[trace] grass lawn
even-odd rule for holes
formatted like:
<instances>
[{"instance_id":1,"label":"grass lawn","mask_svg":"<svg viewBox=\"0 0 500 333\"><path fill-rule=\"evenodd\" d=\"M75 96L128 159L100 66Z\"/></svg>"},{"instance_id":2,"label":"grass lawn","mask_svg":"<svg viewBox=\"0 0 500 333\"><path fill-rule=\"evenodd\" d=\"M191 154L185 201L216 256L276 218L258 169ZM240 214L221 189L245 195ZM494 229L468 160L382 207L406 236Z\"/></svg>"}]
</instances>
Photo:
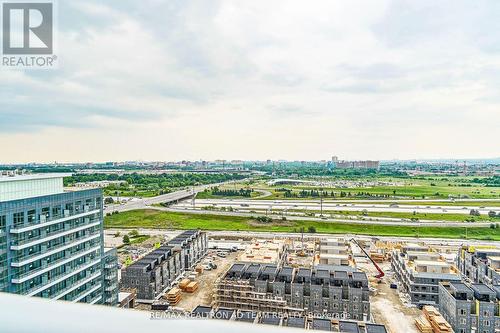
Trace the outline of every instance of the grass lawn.
<instances>
[{"instance_id":1,"label":"grass lawn","mask_svg":"<svg viewBox=\"0 0 500 333\"><path fill-rule=\"evenodd\" d=\"M420 206L420 207L435 206L441 206L470 207L500 207L500 198L495 201L452 201L448 200L438 201L432 201L414 200L400 201L398 200L390 201L390 198L380 202L377 202L375 198L371 201L366 201L366 199L359 199L361 200L340 198L336 201L342 200L341 205L346 204L354 203L355 204L365 204L370 205L383 204L387 205L393 202L401 207L405 207L405 205ZM327 198L324 202L331 201L335 199ZM316 198L316 202L320 200Z\"/></svg>"},{"instance_id":2,"label":"grass lawn","mask_svg":"<svg viewBox=\"0 0 500 333\"><path fill-rule=\"evenodd\" d=\"M448 199L448 196L465 196L478 199L491 198L500 199L500 187L489 187L479 184L467 183L467 178L459 177L451 177L447 180L433 179L417 179L409 177L404 179L394 178L378 178L379 181L397 182L403 184L399 186L393 185L383 185L368 187L352 187L348 188L336 187L325 187L324 190L329 192L333 191L337 194L335 198L328 197L327 199L345 199L352 200L375 199L378 197L356 197L357 192L366 192L372 195L386 196L388 200L393 197L399 198L418 199L428 198L437 199ZM266 184L250 185L250 187L258 187L272 191L272 196L264 198L269 200L280 199L284 200L291 199L314 199L312 198L284 198L284 192L277 191L277 189L286 188L298 193L302 190L319 190L319 187L315 187L307 185L280 185L270 186ZM340 191L347 192L351 192L352 197L340 197ZM362 177L356 180L364 180Z\"/></svg>"},{"instance_id":3,"label":"grass lawn","mask_svg":"<svg viewBox=\"0 0 500 333\"><path fill-rule=\"evenodd\" d=\"M426 227L400 226L349 224L313 221L277 221L270 223L260 223L248 217L214 215L204 214L189 214L151 210L135 210L120 213L105 217L105 228L159 228L190 229L219 230L277 232L300 232L301 228L307 231L309 227L314 227L318 233L344 234L348 233L381 236L456 238L465 238L466 227ZM467 224L467 238L474 239L500 241L500 229L482 228Z\"/></svg>"},{"instance_id":4,"label":"grass lawn","mask_svg":"<svg viewBox=\"0 0 500 333\"><path fill-rule=\"evenodd\" d=\"M415 214L407 212L368 212L364 216L361 211L325 210L324 213L334 215L340 215L348 217L353 216L369 218L371 217L375 218L379 217L403 219L411 220L413 218L421 220L435 220L439 221L462 222L472 219L483 222L487 221L500 223L500 218L490 218L486 213L479 216L471 216L470 214L436 213L417 213ZM320 213L320 210L309 211L301 210L288 210L291 211L297 211L305 213ZM277 209L276 212L280 212Z\"/></svg>"}]
</instances>

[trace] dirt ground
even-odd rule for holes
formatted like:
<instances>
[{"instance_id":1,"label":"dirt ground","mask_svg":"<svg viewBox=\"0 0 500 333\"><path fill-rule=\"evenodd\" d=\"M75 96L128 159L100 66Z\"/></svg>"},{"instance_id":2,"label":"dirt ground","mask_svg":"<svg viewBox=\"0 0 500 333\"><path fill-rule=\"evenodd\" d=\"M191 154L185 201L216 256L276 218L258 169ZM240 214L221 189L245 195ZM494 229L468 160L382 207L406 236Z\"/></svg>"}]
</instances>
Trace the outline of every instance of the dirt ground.
<instances>
[{"instance_id":1,"label":"dirt ground","mask_svg":"<svg viewBox=\"0 0 500 333\"><path fill-rule=\"evenodd\" d=\"M237 257L238 251L230 254L225 258L220 258L216 256L213 262L217 265L217 269L208 271L205 270L201 275L199 275L195 281L199 282L199 287L196 292L190 293L182 292L182 297L180 302L175 307L188 311L192 311L197 305L211 305L215 282L220 275L226 272L235 261Z\"/></svg>"},{"instance_id":2,"label":"dirt ground","mask_svg":"<svg viewBox=\"0 0 500 333\"><path fill-rule=\"evenodd\" d=\"M418 317L422 312L417 307L409 307L403 304L398 294L397 290L390 288L391 278L387 273L380 284L375 283L371 285L377 289L377 294L370 297L371 309L372 315L376 323L384 324L386 327L389 333L419 333L414 323L414 319ZM363 269L366 270L368 275L371 276L375 275L376 270L372 265L367 263L362 265ZM379 264L386 274L390 268L390 264L386 262L387 263Z\"/></svg>"}]
</instances>

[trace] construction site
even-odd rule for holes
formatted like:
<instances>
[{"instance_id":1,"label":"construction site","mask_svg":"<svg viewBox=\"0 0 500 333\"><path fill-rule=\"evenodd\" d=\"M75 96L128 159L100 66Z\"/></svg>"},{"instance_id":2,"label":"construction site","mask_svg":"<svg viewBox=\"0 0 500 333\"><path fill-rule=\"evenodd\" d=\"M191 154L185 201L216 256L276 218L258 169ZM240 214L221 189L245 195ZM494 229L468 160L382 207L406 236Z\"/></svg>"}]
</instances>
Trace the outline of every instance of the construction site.
<instances>
[{"instance_id":1,"label":"construction site","mask_svg":"<svg viewBox=\"0 0 500 333\"><path fill-rule=\"evenodd\" d=\"M460 273L456 266L457 247L446 243L430 245L420 242L372 239L365 237L280 237L276 233L273 237L211 236L199 231L189 231L165 237L165 242L123 269L121 286L137 293L133 308L139 310L174 312L205 317L302 328L328 330L336 332L443 333L452 332L453 328L446 318L450 318L449 314L442 315L439 301L440 283L460 281ZM148 285L146 294L141 288Z\"/></svg>"}]
</instances>

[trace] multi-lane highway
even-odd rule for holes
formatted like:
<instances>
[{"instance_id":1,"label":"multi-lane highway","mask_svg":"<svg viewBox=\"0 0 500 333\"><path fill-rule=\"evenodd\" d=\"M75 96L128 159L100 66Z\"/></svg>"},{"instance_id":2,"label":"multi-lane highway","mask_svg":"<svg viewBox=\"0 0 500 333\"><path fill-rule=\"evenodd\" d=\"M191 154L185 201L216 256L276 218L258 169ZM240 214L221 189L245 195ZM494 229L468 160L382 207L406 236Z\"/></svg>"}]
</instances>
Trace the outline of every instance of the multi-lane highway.
<instances>
[{"instance_id":1,"label":"multi-lane highway","mask_svg":"<svg viewBox=\"0 0 500 333\"><path fill-rule=\"evenodd\" d=\"M171 203L186 199L191 197L195 194L203 190L208 187L214 185L203 185L184 190L177 191L150 198L132 198L128 201L120 204L111 204L106 206L104 210L105 213L110 213L116 211L120 212L125 211L148 208L150 206L154 204L167 203Z\"/></svg>"},{"instance_id":2,"label":"multi-lane highway","mask_svg":"<svg viewBox=\"0 0 500 333\"><path fill-rule=\"evenodd\" d=\"M132 210L149 208L151 205L165 203L174 203L180 200L188 199L197 193L214 186L218 186L231 183L236 181L230 181L226 182L202 185L191 187L166 194L148 198L131 198L127 201L123 203L119 204L112 204L105 206L104 213L111 213L115 211L119 212Z\"/></svg>"},{"instance_id":3,"label":"multi-lane highway","mask_svg":"<svg viewBox=\"0 0 500 333\"><path fill-rule=\"evenodd\" d=\"M446 205L440 206L420 204L398 204L393 202L379 203L356 203L341 201L323 201L322 205L319 200L263 200L241 199L195 199L194 208L199 208L210 206L221 208L222 207L235 209L241 211L250 211L248 210L263 211L279 210L288 211L319 211L322 206L323 212L334 211L347 211L388 212L413 213L414 212L424 214L430 213L449 214L458 214L469 215L471 209L477 210L482 214L488 214L489 211L494 211L500 214L500 207L486 207L468 206L466 201L463 206L456 206ZM174 206L177 208L192 208L193 204L184 202Z\"/></svg>"},{"instance_id":4,"label":"multi-lane highway","mask_svg":"<svg viewBox=\"0 0 500 333\"><path fill-rule=\"evenodd\" d=\"M370 224L393 225L418 226L451 227L464 227L468 226L473 227L490 227L491 222L474 222L472 225L465 222L460 222L433 220L403 221L402 219L392 218L351 218L336 218L301 216L286 215L286 219L289 220L312 221L325 222L346 223L351 224ZM198 214L205 214L229 216L252 217L258 216L262 214L238 211L217 211L197 209L193 209L189 207L179 208L175 206L170 208L152 207L151 208L160 210L183 213ZM269 216L278 219L282 216Z\"/></svg>"}]
</instances>

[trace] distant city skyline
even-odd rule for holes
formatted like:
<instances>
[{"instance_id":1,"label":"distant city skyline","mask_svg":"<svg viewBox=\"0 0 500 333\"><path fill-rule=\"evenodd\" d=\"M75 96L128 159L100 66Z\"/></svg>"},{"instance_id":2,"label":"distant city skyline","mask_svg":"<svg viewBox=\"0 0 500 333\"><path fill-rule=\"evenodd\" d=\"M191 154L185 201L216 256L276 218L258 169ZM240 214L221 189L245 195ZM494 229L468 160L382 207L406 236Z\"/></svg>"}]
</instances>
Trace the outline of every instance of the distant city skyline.
<instances>
[{"instance_id":1,"label":"distant city skyline","mask_svg":"<svg viewBox=\"0 0 500 333\"><path fill-rule=\"evenodd\" d=\"M500 1L486 1L480 5L467 1L318 1L311 3L300 1L210 1L120 1L104 3L96 0L58 1L56 19L59 69L53 70L26 70L1 68L0 100L0 163L119 161L134 160L155 161L235 159L250 160L328 160L332 154L347 160L381 160L497 158L500 154L497 126L500 122L500 24L497 14L500 10Z\"/></svg>"},{"instance_id":2,"label":"distant city skyline","mask_svg":"<svg viewBox=\"0 0 500 333\"><path fill-rule=\"evenodd\" d=\"M107 161L59 161L39 162L35 161L25 162L7 162L9 163L0 162L0 165L73 165L96 164L103 165L107 163L111 163L115 166L132 164L171 164L194 163L206 163L214 165L223 161L228 164L237 163L249 163L253 162L258 163L265 163L269 162L276 163L294 163L298 162L315 163L329 163L333 161L330 159L320 159L314 160L298 159L294 160L278 159L228 159L218 158L212 160L196 159L190 160L186 159L178 160L139 160ZM465 162L470 164L483 163L491 163L495 164L500 163L500 157L494 157L490 158L473 158L455 159L451 158L435 159L401 159L375 160L352 159L354 160L339 159L340 162L373 161L384 163L395 163L399 162L404 163L411 163L415 162L420 163L432 163L455 164L459 163L461 166Z\"/></svg>"}]
</instances>

